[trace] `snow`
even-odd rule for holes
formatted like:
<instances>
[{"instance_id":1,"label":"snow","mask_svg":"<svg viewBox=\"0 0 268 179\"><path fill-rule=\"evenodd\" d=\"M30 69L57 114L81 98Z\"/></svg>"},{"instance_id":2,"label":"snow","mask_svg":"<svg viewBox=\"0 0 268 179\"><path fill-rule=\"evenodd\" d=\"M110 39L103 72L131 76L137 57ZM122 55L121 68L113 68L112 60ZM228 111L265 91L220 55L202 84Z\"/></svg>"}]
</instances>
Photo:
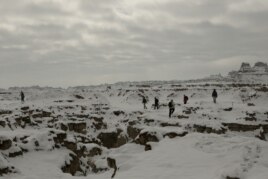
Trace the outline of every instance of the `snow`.
<instances>
[{"instance_id":1,"label":"snow","mask_svg":"<svg viewBox=\"0 0 268 179\"><path fill-rule=\"evenodd\" d=\"M243 179L267 179L268 173L268 143L255 137L255 136L266 131L262 128L252 131L243 132L227 130L225 134L199 133L194 129L188 129L196 125L205 126L217 130L224 128L223 123L232 123L254 125L268 125L267 92L255 90L263 85L257 86L246 84L242 87L236 86L230 82L198 82L173 83L161 82L133 83L128 82L109 85L70 88L66 89L33 87L29 88L11 88L3 91L9 92L1 95L0 110L10 110L13 114L0 114L0 121L6 122L6 127L0 126L0 142L9 139L13 140L12 145L7 151L0 151L0 168L15 166L18 172L2 176L6 179L55 179L92 178L96 179L110 178L113 170L103 171L96 174L90 173L86 176L77 177L62 172L61 168L64 163L70 163L70 155L71 151L64 147L56 148L53 139L60 132L67 133L66 141L77 143L77 150L86 147L87 152L97 146L102 149L102 154L91 158L97 167L102 168L107 166L106 161L107 157L115 158L119 169L114 179L172 179L176 178L193 179L224 179L228 176ZM144 152L144 146L129 142L121 147L109 149L94 143L86 143L78 142L78 137L83 137L91 139L95 138L102 132L112 132L122 129L121 135L126 135L129 122L135 122L134 127L141 129L140 133L149 132L158 138L160 142L149 142L152 150ZM85 121L87 133L83 134L72 131L63 131L60 126L69 122L77 124ZM173 98L177 108L171 119L168 116L168 107L164 106ZM92 126L95 121L89 117L102 117L103 124L107 124L107 128L96 129ZM182 133L186 131L190 134L172 139L163 136L171 132ZM21 116L29 116L32 123L23 122L20 127L15 119ZM160 109L155 111L151 108L155 96L160 99ZM219 97L216 105L212 102L211 93L214 88L218 91ZM25 90L26 102L22 104L18 100L19 90ZM148 109L144 110L141 101L141 95L147 96L149 100L147 105ZM19 152L21 148L28 151L21 156L8 157L9 153ZM51 116L33 118L33 114L38 114L43 111L51 112ZM189 103L185 105L181 102L184 94L189 95ZM250 114L255 114L256 120L250 121L244 119ZM113 111L123 111L123 114L116 116ZM29 106L29 111L25 112L20 107ZM77 99L74 95L80 95L85 99ZM170 126L162 127L163 123L170 124ZM183 115L189 118L178 118ZM251 106L247 104L252 103L256 106ZM226 111L230 107L232 111ZM86 115L81 117L77 115Z\"/></svg>"}]
</instances>

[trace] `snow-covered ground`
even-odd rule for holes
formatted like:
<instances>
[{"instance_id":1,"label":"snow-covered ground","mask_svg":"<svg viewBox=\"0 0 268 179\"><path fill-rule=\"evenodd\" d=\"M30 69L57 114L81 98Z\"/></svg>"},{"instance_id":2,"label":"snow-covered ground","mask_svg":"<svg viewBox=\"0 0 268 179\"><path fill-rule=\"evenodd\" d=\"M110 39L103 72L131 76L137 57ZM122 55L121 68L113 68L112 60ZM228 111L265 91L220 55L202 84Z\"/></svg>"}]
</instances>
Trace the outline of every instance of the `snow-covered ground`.
<instances>
[{"instance_id":1,"label":"snow-covered ground","mask_svg":"<svg viewBox=\"0 0 268 179\"><path fill-rule=\"evenodd\" d=\"M27 88L20 88L0 89L0 174L3 178L14 179L41 179L50 178L54 179L91 178L111 178L114 169L107 162L107 157L115 159L118 169L114 178L123 179L129 178L138 179L168 179L180 178L187 179L267 179L268 173L268 144L266 140L268 131L268 85L258 84L245 84L226 82L218 82L164 83L159 82L155 83L122 83L92 87L78 87L63 89L33 87ZM167 104L172 98L177 106L172 118L168 118L168 109ZM154 96L160 99L160 110L153 110ZM212 101L211 94L213 89L217 90L219 96L215 105ZM149 99L147 109L143 109L142 95ZM22 104L19 99L20 90L24 91L26 99ZM190 98L188 104L183 104L183 94Z\"/></svg>"}]
</instances>

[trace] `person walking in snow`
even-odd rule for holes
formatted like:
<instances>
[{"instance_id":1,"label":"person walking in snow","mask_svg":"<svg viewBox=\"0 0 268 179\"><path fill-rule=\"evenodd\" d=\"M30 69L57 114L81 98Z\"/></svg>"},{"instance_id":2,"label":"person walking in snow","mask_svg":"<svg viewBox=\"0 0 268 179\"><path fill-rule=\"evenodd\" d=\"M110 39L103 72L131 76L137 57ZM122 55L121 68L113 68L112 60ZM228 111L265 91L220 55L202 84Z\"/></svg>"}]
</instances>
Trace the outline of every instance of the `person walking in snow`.
<instances>
[{"instance_id":1,"label":"person walking in snow","mask_svg":"<svg viewBox=\"0 0 268 179\"><path fill-rule=\"evenodd\" d=\"M154 109L159 109L159 100L156 96L154 100L155 100L154 106Z\"/></svg>"},{"instance_id":2,"label":"person walking in snow","mask_svg":"<svg viewBox=\"0 0 268 179\"><path fill-rule=\"evenodd\" d=\"M172 99L168 104L169 110L169 118L171 118L171 115L174 113L175 109L175 105Z\"/></svg>"},{"instance_id":3,"label":"person walking in snow","mask_svg":"<svg viewBox=\"0 0 268 179\"><path fill-rule=\"evenodd\" d=\"M188 96L184 95L183 102L184 100L184 104L187 104L188 98Z\"/></svg>"},{"instance_id":4,"label":"person walking in snow","mask_svg":"<svg viewBox=\"0 0 268 179\"><path fill-rule=\"evenodd\" d=\"M143 96L142 102L144 106L144 109L147 109L146 103L147 105L147 99Z\"/></svg>"},{"instance_id":5,"label":"person walking in snow","mask_svg":"<svg viewBox=\"0 0 268 179\"><path fill-rule=\"evenodd\" d=\"M213 102L216 103L216 100L218 96L217 91L214 89L212 93Z\"/></svg>"},{"instance_id":6,"label":"person walking in snow","mask_svg":"<svg viewBox=\"0 0 268 179\"><path fill-rule=\"evenodd\" d=\"M21 102L25 102L24 101L25 96L22 90L20 93L21 101Z\"/></svg>"}]
</instances>

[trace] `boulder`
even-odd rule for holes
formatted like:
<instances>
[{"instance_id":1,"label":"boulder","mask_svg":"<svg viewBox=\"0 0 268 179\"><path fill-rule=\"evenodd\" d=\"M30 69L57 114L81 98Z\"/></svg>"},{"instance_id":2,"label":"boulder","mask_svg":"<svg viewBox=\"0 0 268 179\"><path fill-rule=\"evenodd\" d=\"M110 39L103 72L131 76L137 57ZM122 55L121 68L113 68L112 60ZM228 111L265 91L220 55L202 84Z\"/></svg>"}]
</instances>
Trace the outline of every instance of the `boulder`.
<instances>
[{"instance_id":1,"label":"boulder","mask_svg":"<svg viewBox=\"0 0 268 179\"><path fill-rule=\"evenodd\" d=\"M97 155L101 155L102 153L102 149L98 147L94 147L88 151L88 155L86 156L90 157L93 157Z\"/></svg>"},{"instance_id":2,"label":"boulder","mask_svg":"<svg viewBox=\"0 0 268 179\"><path fill-rule=\"evenodd\" d=\"M101 132L97 137L101 142L103 146L107 147L108 148L116 148L121 146L127 143L128 140L126 136L122 134L122 130L119 129L115 132L116 131L112 132Z\"/></svg>"},{"instance_id":3,"label":"boulder","mask_svg":"<svg viewBox=\"0 0 268 179\"><path fill-rule=\"evenodd\" d=\"M255 104L253 103L249 103L246 105L251 106L255 106Z\"/></svg>"},{"instance_id":4,"label":"boulder","mask_svg":"<svg viewBox=\"0 0 268 179\"><path fill-rule=\"evenodd\" d=\"M60 132L62 133L57 133L55 137L53 137L53 139L56 144L63 144L65 139L66 139L67 135L65 132Z\"/></svg>"},{"instance_id":5,"label":"boulder","mask_svg":"<svg viewBox=\"0 0 268 179\"><path fill-rule=\"evenodd\" d=\"M93 122L92 125L96 130L107 129L107 123L101 122Z\"/></svg>"},{"instance_id":6,"label":"boulder","mask_svg":"<svg viewBox=\"0 0 268 179\"><path fill-rule=\"evenodd\" d=\"M241 179L237 177L233 177L227 176L226 179Z\"/></svg>"},{"instance_id":7,"label":"boulder","mask_svg":"<svg viewBox=\"0 0 268 179\"><path fill-rule=\"evenodd\" d=\"M125 113L124 111L117 110L119 111L113 111L113 114L117 116L122 115L126 114Z\"/></svg>"},{"instance_id":8,"label":"boulder","mask_svg":"<svg viewBox=\"0 0 268 179\"><path fill-rule=\"evenodd\" d=\"M262 126L258 125L249 124L233 123L223 123L222 122L223 126L225 126L231 131L235 131L239 132L242 131L244 132L249 131L254 131L260 128Z\"/></svg>"},{"instance_id":9,"label":"boulder","mask_svg":"<svg viewBox=\"0 0 268 179\"><path fill-rule=\"evenodd\" d=\"M12 141L9 139L5 137L0 137L0 150L5 150L9 149L12 145Z\"/></svg>"},{"instance_id":10,"label":"boulder","mask_svg":"<svg viewBox=\"0 0 268 179\"><path fill-rule=\"evenodd\" d=\"M65 131L70 130L68 131L72 131L83 134L86 134L87 130L86 132L87 127L86 122L82 122L82 121L80 122L72 122L64 123L60 123L60 126L61 130Z\"/></svg>"},{"instance_id":11,"label":"boulder","mask_svg":"<svg viewBox=\"0 0 268 179\"><path fill-rule=\"evenodd\" d=\"M12 114L12 111L8 110L0 110L0 115L5 115Z\"/></svg>"},{"instance_id":12,"label":"boulder","mask_svg":"<svg viewBox=\"0 0 268 179\"><path fill-rule=\"evenodd\" d=\"M178 123L174 123L164 122L159 125L162 127L180 127L182 126Z\"/></svg>"},{"instance_id":13,"label":"boulder","mask_svg":"<svg viewBox=\"0 0 268 179\"><path fill-rule=\"evenodd\" d=\"M77 143L72 141L66 141L68 140L64 141L64 146L68 149L76 153L77 149Z\"/></svg>"},{"instance_id":14,"label":"boulder","mask_svg":"<svg viewBox=\"0 0 268 179\"><path fill-rule=\"evenodd\" d=\"M164 134L164 137L168 136L169 138L182 137L186 136L186 135L189 133L185 131L181 133L173 132L171 132Z\"/></svg>"},{"instance_id":15,"label":"boulder","mask_svg":"<svg viewBox=\"0 0 268 179\"><path fill-rule=\"evenodd\" d=\"M51 117L52 112L51 114L51 112L43 111L39 113L37 113L32 115L33 118L38 118Z\"/></svg>"},{"instance_id":16,"label":"boulder","mask_svg":"<svg viewBox=\"0 0 268 179\"><path fill-rule=\"evenodd\" d=\"M12 158L23 155L23 152L21 148L17 147L15 147L13 151L8 154L9 157Z\"/></svg>"},{"instance_id":17,"label":"boulder","mask_svg":"<svg viewBox=\"0 0 268 179\"><path fill-rule=\"evenodd\" d=\"M89 118L92 120L93 120L92 125L96 130L105 129L107 129L107 123L102 121L105 119L102 117L96 117L93 116Z\"/></svg>"},{"instance_id":18,"label":"boulder","mask_svg":"<svg viewBox=\"0 0 268 179\"><path fill-rule=\"evenodd\" d=\"M220 134L224 134L226 131L226 129L222 127L223 128L218 129L214 129L214 128L202 125L194 124L193 127L196 131L196 132L205 133L211 133Z\"/></svg>"},{"instance_id":19,"label":"boulder","mask_svg":"<svg viewBox=\"0 0 268 179\"><path fill-rule=\"evenodd\" d=\"M11 173L15 173L18 171L13 167L15 166L12 166L2 155L0 151L0 176L6 175Z\"/></svg>"},{"instance_id":20,"label":"boulder","mask_svg":"<svg viewBox=\"0 0 268 179\"><path fill-rule=\"evenodd\" d=\"M152 148L151 145L147 144L146 144L144 149L145 151L149 151L153 149Z\"/></svg>"},{"instance_id":21,"label":"boulder","mask_svg":"<svg viewBox=\"0 0 268 179\"><path fill-rule=\"evenodd\" d=\"M80 95L74 95L75 98L80 99L84 99L84 97Z\"/></svg>"},{"instance_id":22,"label":"boulder","mask_svg":"<svg viewBox=\"0 0 268 179\"><path fill-rule=\"evenodd\" d=\"M5 127L6 126L6 122L4 121L0 121L0 126Z\"/></svg>"},{"instance_id":23,"label":"boulder","mask_svg":"<svg viewBox=\"0 0 268 179\"><path fill-rule=\"evenodd\" d=\"M234 109L231 107L229 108L225 108L222 110L227 111L232 111Z\"/></svg>"},{"instance_id":24,"label":"boulder","mask_svg":"<svg viewBox=\"0 0 268 179\"><path fill-rule=\"evenodd\" d=\"M127 132L128 136L132 139L134 139L139 135L140 131L142 130L134 126L128 126L127 128Z\"/></svg>"},{"instance_id":25,"label":"boulder","mask_svg":"<svg viewBox=\"0 0 268 179\"><path fill-rule=\"evenodd\" d=\"M23 106L25 107L21 107L21 111L22 110L24 111L29 110L29 106Z\"/></svg>"},{"instance_id":26,"label":"boulder","mask_svg":"<svg viewBox=\"0 0 268 179\"><path fill-rule=\"evenodd\" d=\"M140 134L139 134L136 140L134 141L137 143L142 145L146 145L148 141L149 142L159 142L159 140L157 136L156 137L156 132L144 132Z\"/></svg>"},{"instance_id":27,"label":"boulder","mask_svg":"<svg viewBox=\"0 0 268 179\"><path fill-rule=\"evenodd\" d=\"M70 153L69 155L70 157L70 161L66 161L64 165L64 166L61 167L61 170L65 173L69 173L73 176L78 172L82 172L83 174L83 172L80 165L80 161L78 157L74 154Z\"/></svg>"},{"instance_id":28,"label":"boulder","mask_svg":"<svg viewBox=\"0 0 268 179\"><path fill-rule=\"evenodd\" d=\"M91 116L90 119L95 121L96 122L103 122L104 118L103 117Z\"/></svg>"},{"instance_id":29,"label":"boulder","mask_svg":"<svg viewBox=\"0 0 268 179\"><path fill-rule=\"evenodd\" d=\"M22 126L24 128L26 124L31 124L31 120L29 116L21 116L17 118L15 118L15 122L16 121L18 125Z\"/></svg>"},{"instance_id":30,"label":"boulder","mask_svg":"<svg viewBox=\"0 0 268 179\"><path fill-rule=\"evenodd\" d=\"M87 128L86 122L76 122L72 123L68 123L68 128L71 132L72 131L79 133L86 134L87 130L86 132L86 126Z\"/></svg>"},{"instance_id":31,"label":"boulder","mask_svg":"<svg viewBox=\"0 0 268 179\"><path fill-rule=\"evenodd\" d=\"M176 116L179 118L177 119L188 119L189 117L190 116L181 115Z\"/></svg>"}]
</instances>

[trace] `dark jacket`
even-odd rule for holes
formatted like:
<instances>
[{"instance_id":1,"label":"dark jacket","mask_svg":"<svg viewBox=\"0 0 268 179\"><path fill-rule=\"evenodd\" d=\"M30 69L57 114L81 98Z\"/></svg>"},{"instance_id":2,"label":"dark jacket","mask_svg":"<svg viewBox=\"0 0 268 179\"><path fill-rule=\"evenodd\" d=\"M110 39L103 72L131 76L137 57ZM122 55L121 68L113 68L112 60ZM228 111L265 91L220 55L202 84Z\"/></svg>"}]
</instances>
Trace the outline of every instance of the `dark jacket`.
<instances>
[{"instance_id":1,"label":"dark jacket","mask_svg":"<svg viewBox=\"0 0 268 179\"><path fill-rule=\"evenodd\" d=\"M212 94L212 98L213 97L217 98L218 96L217 92L216 91L215 89Z\"/></svg>"},{"instance_id":2,"label":"dark jacket","mask_svg":"<svg viewBox=\"0 0 268 179\"><path fill-rule=\"evenodd\" d=\"M142 103L145 103L143 104L147 103L147 101L145 97L143 97Z\"/></svg>"},{"instance_id":3,"label":"dark jacket","mask_svg":"<svg viewBox=\"0 0 268 179\"><path fill-rule=\"evenodd\" d=\"M174 102L172 101L171 100L168 104L169 108L175 108Z\"/></svg>"}]
</instances>

